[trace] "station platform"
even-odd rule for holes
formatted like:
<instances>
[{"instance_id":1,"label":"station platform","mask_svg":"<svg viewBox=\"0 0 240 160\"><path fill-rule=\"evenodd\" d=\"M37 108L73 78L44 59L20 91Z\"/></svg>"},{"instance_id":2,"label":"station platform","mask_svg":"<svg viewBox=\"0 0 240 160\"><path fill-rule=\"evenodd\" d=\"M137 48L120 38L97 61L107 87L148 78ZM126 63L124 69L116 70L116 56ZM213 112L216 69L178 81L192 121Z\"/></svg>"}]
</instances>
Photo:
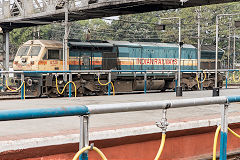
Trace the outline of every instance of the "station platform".
<instances>
[{"instance_id":1,"label":"station platform","mask_svg":"<svg viewBox=\"0 0 240 160\"><path fill-rule=\"evenodd\" d=\"M60 160L71 159L78 150L80 119L76 117L67 117L40 119L0 122L0 160L12 159L41 160L56 159ZM155 124L156 121L160 121L162 117L162 110L154 110L152 111L144 111L104 114L90 116L90 134L89 136L90 142L94 142L97 147L101 148L109 159L154 159L161 141L161 130ZM169 123L166 142L162 157L159 159L206 159L211 157L214 134L217 124L220 124L221 109L222 105L209 105L207 106L197 106L193 107L168 109L167 114L167 118ZM133 102L154 101L208 97L212 97L212 91L188 91L183 93L183 97L176 97L174 92L151 93L143 94L130 94L111 96L95 96L72 98L50 98L17 100L2 100L0 104L0 110L12 110L19 109L76 106L95 104L107 104ZM238 133L240 132L240 103L234 103L229 106L229 119L230 127ZM240 139L229 136L228 144L229 153L238 153L240 150ZM239 95L240 89L223 89L219 91L221 96ZM97 154L91 153L88 155L93 158L97 158Z\"/></svg>"}]
</instances>

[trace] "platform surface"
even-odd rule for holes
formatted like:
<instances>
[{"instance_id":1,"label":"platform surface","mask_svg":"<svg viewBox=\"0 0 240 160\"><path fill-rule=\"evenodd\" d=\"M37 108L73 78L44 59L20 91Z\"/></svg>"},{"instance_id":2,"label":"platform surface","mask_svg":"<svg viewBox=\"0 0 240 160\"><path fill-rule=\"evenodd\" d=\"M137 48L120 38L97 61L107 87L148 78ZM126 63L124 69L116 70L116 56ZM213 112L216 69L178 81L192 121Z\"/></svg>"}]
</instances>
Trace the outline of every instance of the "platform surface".
<instances>
[{"instance_id":1,"label":"platform surface","mask_svg":"<svg viewBox=\"0 0 240 160\"><path fill-rule=\"evenodd\" d=\"M39 108L70 106L77 106L91 104L101 104L134 102L153 101L159 101L164 100L197 98L202 97L212 97L212 90L207 91L191 91L183 92L183 97L176 97L174 92L170 92L139 94L130 94L111 96L95 96L72 98L46 98L38 99L16 100L2 100L0 104L0 110L12 110L16 109ZM7 141L34 138L39 138L62 135L79 134L79 117L75 116L76 117L70 117L50 118L42 119L24 120L16 121L0 122L0 143ZM107 130L112 129L130 128L132 127L154 125L155 122L160 120L162 115L162 110L154 110L152 111L143 111L105 114L99 115L90 115L90 132ZM173 122L185 122L193 120L204 120L220 118L221 106L223 105L209 105L207 106L203 106L169 109L167 113L167 117L170 123ZM235 103L230 105L229 110L229 116L236 116L240 115L240 103ZM219 92L221 96L240 95L240 89L223 89Z\"/></svg>"}]
</instances>

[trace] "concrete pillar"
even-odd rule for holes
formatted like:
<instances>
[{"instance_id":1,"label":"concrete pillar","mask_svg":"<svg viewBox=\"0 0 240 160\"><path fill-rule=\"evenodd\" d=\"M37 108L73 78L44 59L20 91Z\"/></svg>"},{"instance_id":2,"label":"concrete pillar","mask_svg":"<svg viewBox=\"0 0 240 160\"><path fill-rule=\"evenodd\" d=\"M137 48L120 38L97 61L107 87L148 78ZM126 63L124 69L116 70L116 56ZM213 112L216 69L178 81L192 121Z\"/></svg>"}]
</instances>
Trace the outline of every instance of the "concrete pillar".
<instances>
[{"instance_id":1,"label":"concrete pillar","mask_svg":"<svg viewBox=\"0 0 240 160\"><path fill-rule=\"evenodd\" d=\"M8 72L9 68L9 31L6 31L2 34L4 34L5 42L5 70L7 70Z\"/></svg>"},{"instance_id":2,"label":"concrete pillar","mask_svg":"<svg viewBox=\"0 0 240 160\"><path fill-rule=\"evenodd\" d=\"M5 57L6 53L5 55L6 49L6 44L5 39L6 41L5 35L3 32L2 36L3 40L2 44L3 43L2 45L3 49L2 47L3 51L3 55L2 53L3 59L3 66L4 68L3 69L5 70L5 65L6 65L5 61L6 57L5 59L6 55Z\"/></svg>"}]
</instances>

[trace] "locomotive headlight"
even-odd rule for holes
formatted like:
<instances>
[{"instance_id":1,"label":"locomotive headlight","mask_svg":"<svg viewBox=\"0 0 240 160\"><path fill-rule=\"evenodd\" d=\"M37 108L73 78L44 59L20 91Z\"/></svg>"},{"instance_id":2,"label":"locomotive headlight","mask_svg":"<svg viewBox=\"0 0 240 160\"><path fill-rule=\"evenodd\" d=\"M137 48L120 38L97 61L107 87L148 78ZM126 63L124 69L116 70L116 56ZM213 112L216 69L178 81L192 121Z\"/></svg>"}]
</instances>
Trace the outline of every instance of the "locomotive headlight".
<instances>
[{"instance_id":1,"label":"locomotive headlight","mask_svg":"<svg viewBox=\"0 0 240 160\"><path fill-rule=\"evenodd\" d=\"M32 79L28 79L27 81L27 85L30 86L32 86L33 82Z\"/></svg>"},{"instance_id":2,"label":"locomotive headlight","mask_svg":"<svg viewBox=\"0 0 240 160\"><path fill-rule=\"evenodd\" d=\"M16 65L18 64L18 61L16 61L12 62Z\"/></svg>"}]
</instances>

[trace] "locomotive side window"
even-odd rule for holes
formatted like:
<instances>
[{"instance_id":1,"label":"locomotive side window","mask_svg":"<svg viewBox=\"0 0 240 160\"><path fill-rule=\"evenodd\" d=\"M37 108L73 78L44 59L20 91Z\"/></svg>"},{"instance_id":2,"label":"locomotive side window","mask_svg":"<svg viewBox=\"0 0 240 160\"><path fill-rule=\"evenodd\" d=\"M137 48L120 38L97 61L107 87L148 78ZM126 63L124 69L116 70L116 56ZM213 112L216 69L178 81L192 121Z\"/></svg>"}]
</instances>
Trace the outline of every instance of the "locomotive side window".
<instances>
[{"instance_id":1,"label":"locomotive side window","mask_svg":"<svg viewBox=\"0 0 240 160\"><path fill-rule=\"evenodd\" d=\"M60 59L60 50L50 50L49 48L48 53L48 59Z\"/></svg>"},{"instance_id":2,"label":"locomotive side window","mask_svg":"<svg viewBox=\"0 0 240 160\"><path fill-rule=\"evenodd\" d=\"M30 46L22 46L19 50L17 54L17 56L26 56L29 50Z\"/></svg>"},{"instance_id":3,"label":"locomotive side window","mask_svg":"<svg viewBox=\"0 0 240 160\"><path fill-rule=\"evenodd\" d=\"M39 46L32 46L30 52L30 56L38 56L41 49L41 47Z\"/></svg>"}]
</instances>

